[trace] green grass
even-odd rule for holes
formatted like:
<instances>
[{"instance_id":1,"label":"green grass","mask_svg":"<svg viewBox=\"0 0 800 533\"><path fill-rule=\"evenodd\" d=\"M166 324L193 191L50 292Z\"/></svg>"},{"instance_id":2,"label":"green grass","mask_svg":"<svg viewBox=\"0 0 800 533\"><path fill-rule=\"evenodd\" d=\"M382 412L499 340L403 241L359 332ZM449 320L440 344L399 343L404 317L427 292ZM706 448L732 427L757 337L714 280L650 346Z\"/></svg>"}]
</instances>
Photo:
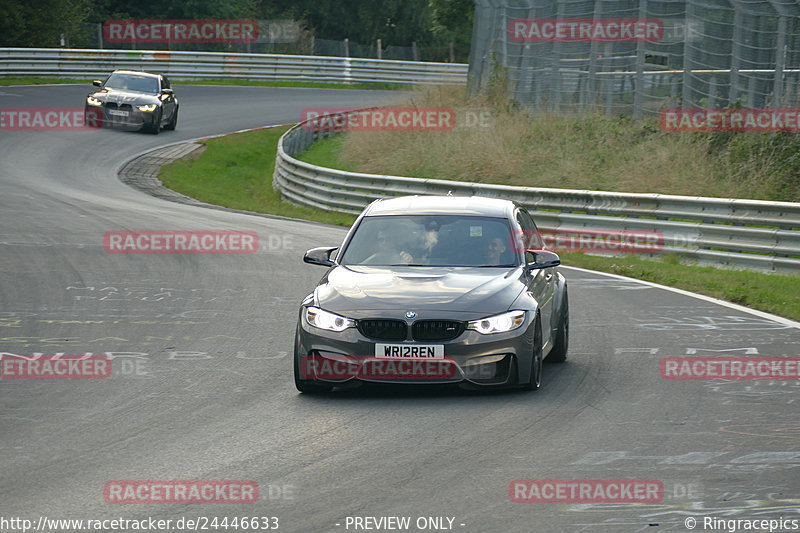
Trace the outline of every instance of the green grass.
<instances>
[{"instance_id":1,"label":"green grass","mask_svg":"<svg viewBox=\"0 0 800 533\"><path fill-rule=\"evenodd\" d=\"M192 80L177 80L173 83L179 87L183 85L211 85L279 87L302 88L352 89L365 90L409 90L410 86L386 83L355 83L351 84L315 82L309 81L253 80L231 79ZM82 79L39 77L0 77L0 86L17 85L64 84L84 84L91 85L92 79Z\"/></svg>"},{"instance_id":2,"label":"green grass","mask_svg":"<svg viewBox=\"0 0 800 533\"><path fill-rule=\"evenodd\" d=\"M304 152L296 156L297 159L312 164L329 168L334 168L347 171L355 172L354 165L341 161L340 152L345 136L341 134L337 134L315 142Z\"/></svg>"},{"instance_id":3,"label":"green grass","mask_svg":"<svg viewBox=\"0 0 800 533\"><path fill-rule=\"evenodd\" d=\"M310 220L331 224L349 226L356 219L352 215L323 212L313 209L296 206L282 201L279 194L271 188L278 138L289 128L277 127L223 137L202 142L208 147L199 158L178 160L162 168L159 177L164 185L203 202L244 210Z\"/></svg>"},{"instance_id":4,"label":"green grass","mask_svg":"<svg viewBox=\"0 0 800 533\"><path fill-rule=\"evenodd\" d=\"M177 86L184 85L215 85L248 86L285 87L310 88L376 90L408 90L413 87L399 84L370 82L366 83L354 83L350 84L303 81L259 80L225 79L211 79L209 80L186 80L182 81L178 80L174 82Z\"/></svg>"},{"instance_id":5,"label":"green grass","mask_svg":"<svg viewBox=\"0 0 800 533\"><path fill-rule=\"evenodd\" d=\"M199 158L177 161L163 167L159 177L166 186L205 202L251 211L302 219L349 227L356 217L295 206L283 201L272 187L272 176L278 138L288 128L278 127L213 139L203 142L208 148ZM704 294L800 321L800 276L777 275L681 265L675 255L666 255L663 262L633 256L613 258L566 253L561 255L564 264L623 275ZM331 142L314 145L311 152L322 156L328 160L335 157L338 139Z\"/></svg>"},{"instance_id":6,"label":"green grass","mask_svg":"<svg viewBox=\"0 0 800 533\"><path fill-rule=\"evenodd\" d=\"M30 85L53 84L84 84L91 85L92 79L86 79L60 78L38 77L0 77L0 86L19 85Z\"/></svg>"}]
</instances>

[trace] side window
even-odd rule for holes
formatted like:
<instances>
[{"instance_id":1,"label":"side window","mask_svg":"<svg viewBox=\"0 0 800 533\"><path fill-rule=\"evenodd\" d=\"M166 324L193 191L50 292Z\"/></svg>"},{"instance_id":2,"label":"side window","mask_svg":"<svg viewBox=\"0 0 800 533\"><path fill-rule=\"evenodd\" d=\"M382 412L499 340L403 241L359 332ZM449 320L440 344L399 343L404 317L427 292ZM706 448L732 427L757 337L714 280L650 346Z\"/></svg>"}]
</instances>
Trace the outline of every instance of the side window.
<instances>
[{"instance_id":1,"label":"side window","mask_svg":"<svg viewBox=\"0 0 800 533\"><path fill-rule=\"evenodd\" d=\"M517 210L516 217L517 222L522 229L522 242L524 246L524 249L543 249L543 241L533 220L528 213L523 209L521 208ZM526 262L532 262L534 259L532 254L526 253Z\"/></svg>"},{"instance_id":2,"label":"side window","mask_svg":"<svg viewBox=\"0 0 800 533\"><path fill-rule=\"evenodd\" d=\"M166 89L171 88L170 83L166 76L163 76L162 74L161 78L162 82L161 87L162 89Z\"/></svg>"}]
</instances>

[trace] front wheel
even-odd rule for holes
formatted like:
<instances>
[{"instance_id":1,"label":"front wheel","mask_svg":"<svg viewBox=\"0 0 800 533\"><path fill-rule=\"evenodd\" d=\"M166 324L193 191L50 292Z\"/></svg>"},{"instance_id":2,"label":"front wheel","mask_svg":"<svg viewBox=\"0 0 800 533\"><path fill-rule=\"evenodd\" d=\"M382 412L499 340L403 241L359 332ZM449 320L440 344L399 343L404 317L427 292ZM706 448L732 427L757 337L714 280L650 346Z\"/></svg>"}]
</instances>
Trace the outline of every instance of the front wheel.
<instances>
[{"instance_id":1,"label":"front wheel","mask_svg":"<svg viewBox=\"0 0 800 533\"><path fill-rule=\"evenodd\" d=\"M172 117L168 123L168 124L164 126L165 131L166 130L175 130L176 128L178 117L178 108L176 107Z\"/></svg>"},{"instance_id":2,"label":"front wheel","mask_svg":"<svg viewBox=\"0 0 800 533\"><path fill-rule=\"evenodd\" d=\"M295 350L294 358L294 380L296 388L300 393L315 394L330 392L333 388L333 386L302 379L299 366L297 353Z\"/></svg>"},{"instance_id":3,"label":"front wheel","mask_svg":"<svg viewBox=\"0 0 800 533\"><path fill-rule=\"evenodd\" d=\"M522 386L524 389L530 391L534 391L539 389L541 385L542 369L543 371L542 360L542 339L541 322L537 316L534 334L533 352L531 362L530 378L528 383Z\"/></svg>"},{"instance_id":4,"label":"front wheel","mask_svg":"<svg viewBox=\"0 0 800 533\"><path fill-rule=\"evenodd\" d=\"M550 353L547 358L547 362L553 362L558 363L566 361L568 348L569 336L569 307L566 286L564 292L561 318L556 337L555 343Z\"/></svg>"},{"instance_id":5,"label":"front wheel","mask_svg":"<svg viewBox=\"0 0 800 533\"><path fill-rule=\"evenodd\" d=\"M150 131L155 135L158 135L161 129L162 111L163 110L159 109L156 116L154 116L154 121Z\"/></svg>"}]
</instances>

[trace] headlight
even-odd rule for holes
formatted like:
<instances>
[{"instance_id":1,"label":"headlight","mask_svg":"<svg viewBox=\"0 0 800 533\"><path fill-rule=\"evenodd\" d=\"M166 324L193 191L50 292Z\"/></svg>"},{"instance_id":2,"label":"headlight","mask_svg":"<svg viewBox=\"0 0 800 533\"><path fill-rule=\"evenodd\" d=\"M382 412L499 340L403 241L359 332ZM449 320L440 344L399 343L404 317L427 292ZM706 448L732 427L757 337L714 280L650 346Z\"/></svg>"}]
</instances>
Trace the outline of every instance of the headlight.
<instances>
[{"instance_id":1,"label":"headlight","mask_svg":"<svg viewBox=\"0 0 800 533\"><path fill-rule=\"evenodd\" d=\"M98 99L95 98L91 96L88 96L86 101L88 105L93 106L101 106L102 102Z\"/></svg>"},{"instance_id":2,"label":"headlight","mask_svg":"<svg viewBox=\"0 0 800 533\"><path fill-rule=\"evenodd\" d=\"M150 104L146 105L140 105L136 107L141 111L146 112L151 112L155 110L157 106L156 104Z\"/></svg>"},{"instance_id":3,"label":"headlight","mask_svg":"<svg viewBox=\"0 0 800 533\"><path fill-rule=\"evenodd\" d=\"M520 310L516 310L492 316L477 320L471 321L467 324L467 329L472 329L477 331L482 334L490 334L510 331L518 328L525 322L525 311Z\"/></svg>"},{"instance_id":4,"label":"headlight","mask_svg":"<svg viewBox=\"0 0 800 533\"><path fill-rule=\"evenodd\" d=\"M326 311L312 306L305 308L305 317L309 324L318 328L339 332L351 327L355 327L355 321L351 319L335 314Z\"/></svg>"}]
</instances>

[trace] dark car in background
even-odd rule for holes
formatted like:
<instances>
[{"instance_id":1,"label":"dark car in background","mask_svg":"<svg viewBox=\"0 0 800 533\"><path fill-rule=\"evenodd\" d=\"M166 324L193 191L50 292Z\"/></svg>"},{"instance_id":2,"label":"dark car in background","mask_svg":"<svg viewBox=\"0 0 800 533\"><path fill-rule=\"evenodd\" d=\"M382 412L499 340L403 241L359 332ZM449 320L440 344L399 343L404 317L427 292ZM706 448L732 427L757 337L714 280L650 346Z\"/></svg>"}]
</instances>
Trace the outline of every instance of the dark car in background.
<instances>
[{"instance_id":1,"label":"dark car in background","mask_svg":"<svg viewBox=\"0 0 800 533\"><path fill-rule=\"evenodd\" d=\"M417 196L377 200L368 206L358 218L339 247L312 248L303 256L306 263L330 267L315 289L302 303L297 323L294 351L294 376L297 389L303 392L327 391L335 387L357 386L366 382L419 383L429 384L456 383L465 388L520 386L534 390L540 387L543 360L565 361L568 347L569 310L566 279L558 270L559 256L541 248L541 237L528 211L513 201L479 197Z\"/></svg>"},{"instance_id":2,"label":"dark car in background","mask_svg":"<svg viewBox=\"0 0 800 533\"><path fill-rule=\"evenodd\" d=\"M179 104L177 98L166 76L146 72L123 70L115 70L105 81L95 80L92 85L99 88L88 95L85 101L85 124L94 127L114 127L133 130L145 130L157 134L163 129L174 130L177 125Z\"/></svg>"}]
</instances>

